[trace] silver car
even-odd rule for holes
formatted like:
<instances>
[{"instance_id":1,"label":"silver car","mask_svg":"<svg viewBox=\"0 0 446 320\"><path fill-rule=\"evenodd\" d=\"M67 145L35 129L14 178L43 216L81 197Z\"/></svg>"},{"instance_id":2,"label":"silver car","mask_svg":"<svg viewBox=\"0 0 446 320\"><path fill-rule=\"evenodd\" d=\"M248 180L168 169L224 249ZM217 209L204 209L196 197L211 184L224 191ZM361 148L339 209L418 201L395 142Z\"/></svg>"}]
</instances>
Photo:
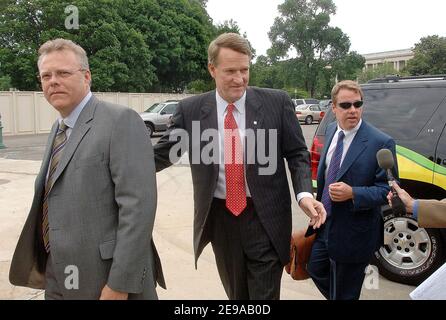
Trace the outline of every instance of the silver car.
<instances>
[{"instance_id":1,"label":"silver car","mask_svg":"<svg viewBox=\"0 0 446 320\"><path fill-rule=\"evenodd\" d=\"M172 116L176 110L178 106L179 101L168 101L161 103L156 103L140 114L141 117L145 123L150 136L152 136L154 132L165 131L168 127L170 123Z\"/></svg>"},{"instance_id":2,"label":"silver car","mask_svg":"<svg viewBox=\"0 0 446 320\"><path fill-rule=\"evenodd\" d=\"M299 121L304 122L304 123L309 125L313 123L313 121L317 121L320 122L325 114L325 111L321 110L320 106L317 104L301 104L303 105L298 105L295 110L296 116L297 117Z\"/></svg>"}]
</instances>

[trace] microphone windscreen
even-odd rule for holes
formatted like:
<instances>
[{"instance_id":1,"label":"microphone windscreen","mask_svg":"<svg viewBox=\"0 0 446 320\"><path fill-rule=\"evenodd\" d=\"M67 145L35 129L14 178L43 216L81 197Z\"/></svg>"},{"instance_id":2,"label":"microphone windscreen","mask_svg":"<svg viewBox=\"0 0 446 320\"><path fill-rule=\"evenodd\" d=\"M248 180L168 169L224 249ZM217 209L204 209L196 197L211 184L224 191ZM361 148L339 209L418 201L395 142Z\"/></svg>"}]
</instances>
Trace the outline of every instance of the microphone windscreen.
<instances>
[{"instance_id":1,"label":"microphone windscreen","mask_svg":"<svg viewBox=\"0 0 446 320\"><path fill-rule=\"evenodd\" d=\"M377 153L376 155L378 163L379 166L383 169L389 169L393 168L394 164L394 160L392 152L388 149L380 149Z\"/></svg>"}]
</instances>

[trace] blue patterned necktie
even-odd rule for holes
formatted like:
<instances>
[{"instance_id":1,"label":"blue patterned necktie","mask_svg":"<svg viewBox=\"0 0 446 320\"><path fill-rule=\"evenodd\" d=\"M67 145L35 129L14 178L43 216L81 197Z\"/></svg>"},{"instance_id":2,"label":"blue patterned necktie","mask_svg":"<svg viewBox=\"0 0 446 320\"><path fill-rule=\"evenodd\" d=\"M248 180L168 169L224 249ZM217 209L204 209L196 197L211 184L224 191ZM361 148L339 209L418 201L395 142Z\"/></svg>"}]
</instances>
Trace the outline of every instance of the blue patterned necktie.
<instances>
[{"instance_id":1,"label":"blue patterned necktie","mask_svg":"<svg viewBox=\"0 0 446 320\"><path fill-rule=\"evenodd\" d=\"M343 146L344 132L340 131L338 134L338 138L336 147L330 162L328 172L326 177L321 201L326 209L327 216L331 216L331 210L332 202L329 195L329 185L335 182L337 175L339 171L343 150Z\"/></svg>"}]
</instances>

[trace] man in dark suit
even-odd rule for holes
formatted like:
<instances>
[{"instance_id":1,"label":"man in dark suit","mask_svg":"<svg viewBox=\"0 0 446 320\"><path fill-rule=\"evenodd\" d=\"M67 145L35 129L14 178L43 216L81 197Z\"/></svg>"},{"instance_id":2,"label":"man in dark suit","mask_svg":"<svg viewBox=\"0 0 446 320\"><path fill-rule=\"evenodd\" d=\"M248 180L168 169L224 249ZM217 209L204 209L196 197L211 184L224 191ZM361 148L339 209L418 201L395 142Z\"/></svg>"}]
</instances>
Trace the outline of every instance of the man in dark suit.
<instances>
[{"instance_id":1,"label":"man in dark suit","mask_svg":"<svg viewBox=\"0 0 446 320\"><path fill-rule=\"evenodd\" d=\"M328 125L326 133L326 140L318 168L317 187L317 199L321 200L327 211L327 222L317 232L316 240L313 245L308 266L308 272L323 295L328 299L359 299L362 285L365 275L365 269L374 251L380 247L383 241L383 223L379 207L387 202L386 196L389 190L385 171L378 166L376 154L382 148L391 149L395 158L395 143L392 138L361 119L362 115L363 93L358 84L352 81L342 81L334 86L332 93L332 109L338 122Z\"/></svg>"},{"instance_id":2,"label":"man in dark suit","mask_svg":"<svg viewBox=\"0 0 446 320\"><path fill-rule=\"evenodd\" d=\"M215 254L218 271L229 299L280 299L280 282L283 268L289 261L290 242L292 222L290 193L285 168L284 158L288 163L294 190L300 206L311 219L310 223L317 229L325 220L325 211L321 203L313 199L310 176L309 155L292 103L287 94L281 91L248 87L251 52L248 42L238 34L229 33L221 35L211 43L208 50L209 70L216 83L216 90L181 101L172 119L173 125L154 147L157 172L175 163L170 151L176 143L175 131L188 147L180 152L188 151L193 180L195 209L194 220L194 242L195 264L205 245L211 242ZM269 161L264 161L264 155L269 155Z\"/></svg>"},{"instance_id":3,"label":"man in dark suit","mask_svg":"<svg viewBox=\"0 0 446 320\"><path fill-rule=\"evenodd\" d=\"M12 260L9 277L12 284L45 290L45 299L157 299L155 280L165 286L158 257L152 240L152 235L156 206L156 181L153 151L145 126L139 115L131 109L97 100L90 91L91 76L86 53L82 48L71 41L63 39L54 39L43 44L39 51L38 68L44 94L49 103L57 110L60 116L51 129L42 165L35 184L35 192L30 212L21 234Z\"/></svg>"}]
</instances>

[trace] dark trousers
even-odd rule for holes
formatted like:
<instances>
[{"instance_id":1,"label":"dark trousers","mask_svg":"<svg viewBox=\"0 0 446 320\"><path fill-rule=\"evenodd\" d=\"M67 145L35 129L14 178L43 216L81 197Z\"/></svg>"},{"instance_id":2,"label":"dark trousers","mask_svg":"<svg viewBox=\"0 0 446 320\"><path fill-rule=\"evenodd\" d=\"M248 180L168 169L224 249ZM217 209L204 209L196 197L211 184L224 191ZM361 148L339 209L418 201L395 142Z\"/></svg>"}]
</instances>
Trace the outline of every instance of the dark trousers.
<instances>
[{"instance_id":1,"label":"dark trousers","mask_svg":"<svg viewBox=\"0 0 446 320\"><path fill-rule=\"evenodd\" d=\"M331 300L358 300L360 296L362 286L365 276L365 269L369 263L340 263L330 258L328 252L328 229L325 225L321 231L317 235L313 245L309 263L307 269L311 277L318 288L325 298Z\"/></svg>"},{"instance_id":2,"label":"dark trousers","mask_svg":"<svg viewBox=\"0 0 446 320\"><path fill-rule=\"evenodd\" d=\"M280 298L280 285L283 268L278 255L273 247L269 238L259 219L252 203L249 198L247 207L239 216L235 216L226 209L225 200L214 199L210 213L210 237L220 277L228 298L232 300L268 300Z\"/></svg>"}]
</instances>

